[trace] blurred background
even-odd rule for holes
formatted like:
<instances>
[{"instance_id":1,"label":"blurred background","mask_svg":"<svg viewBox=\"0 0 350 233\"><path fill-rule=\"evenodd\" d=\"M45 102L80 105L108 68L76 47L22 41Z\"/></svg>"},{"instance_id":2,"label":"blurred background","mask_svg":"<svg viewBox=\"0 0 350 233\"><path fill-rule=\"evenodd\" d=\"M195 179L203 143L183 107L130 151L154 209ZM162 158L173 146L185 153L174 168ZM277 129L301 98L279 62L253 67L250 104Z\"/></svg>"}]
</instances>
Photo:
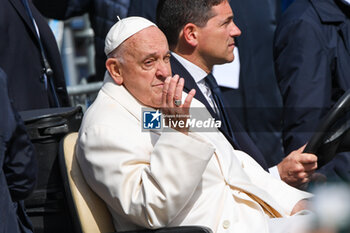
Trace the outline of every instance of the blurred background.
<instances>
[{"instance_id":1,"label":"blurred background","mask_svg":"<svg viewBox=\"0 0 350 233\"><path fill-rule=\"evenodd\" d=\"M102 84L102 81L88 83L88 80L95 75L95 55L94 36L94 32L91 27L88 15L84 13L84 15L75 17L64 21L52 19L48 19L48 22L56 38L60 52L65 74L68 92L72 105L81 105L85 111L94 99L98 91Z\"/></svg>"}]
</instances>

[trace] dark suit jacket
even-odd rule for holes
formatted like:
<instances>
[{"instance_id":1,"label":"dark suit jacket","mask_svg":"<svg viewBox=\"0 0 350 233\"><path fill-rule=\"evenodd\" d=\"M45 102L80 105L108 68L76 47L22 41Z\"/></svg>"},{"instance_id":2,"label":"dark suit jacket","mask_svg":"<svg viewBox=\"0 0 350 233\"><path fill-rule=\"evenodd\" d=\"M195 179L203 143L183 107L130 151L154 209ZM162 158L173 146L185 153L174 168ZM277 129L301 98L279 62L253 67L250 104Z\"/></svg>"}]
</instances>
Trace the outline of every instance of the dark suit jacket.
<instances>
[{"instance_id":1,"label":"dark suit jacket","mask_svg":"<svg viewBox=\"0 0 350 233\"><path fill-rule=\"evenodd\" d=\"M155 23L156 23L156 10L158 2L158 0L146 0L148 1L142 0L130 0L130 5L128 11L128 16L140 16L148 19Z\"/></svg>"},{"instance_id":2,"label":"dark suit jacket","mask_svg":"<svg viewBox=\"0 0 350 233\"><path fill-rule=\"evenodd\" d=\"M7 90L6 77L3 71L0 68L0 104L1 108L0 115L0 198L0 217L1 221L0 228L0 232L9 232L13 233L20 232L30 232L31 225L24 211L23 201L31 193L34 188L36 179L36 162L34 149L27 135L23 124L18 114L15 112L10 103Z\"/></svg>"},{"instance_id":3,"label":"dark suit jacket","mask_svg":"<svg viewBox=\"0 0 350 233\"><path fill-rule=\"evenodd\" d=\"M225 99L255 144L263 154L269 167L278 164L285 156L282 146L281 137L282 98L275 78L272 49L274 32L276 25L277 11L278 13L276 1L266 0L247 0L243 1L239 0L231 0L230 2L234 15L234 21L243 33L236 40L239 51L240 65L239 89L234 89L221 87Z\"/></svg>"},{"instance_id":4,"label":"dark suit jacket","mask_svg":"<svg viewBox=\"0 0 350 233\"><path fill-rule=\"evenodd\" d=\"M255 145L243 128L240 123L235 117L234 113L230 112L230 120L231 126L234 132L235 140L234 140L228 135L222 131L222 132L231 144L235 149L239 149L245 152L255 159L265 170L269 169L263 156L259 150ZM188 92L192 89L196 90L195 98L204 104L209 111L213 117L217 119L217 116L198 87L190 73L181 65L177 59L172 56L171 59L171 66L173 75L177 74L185 79L184 91Z\"/></svg>"},{"instance_id":5,"label":"dark suit jacket","mask_svg":"<svg viewBox=\"0 0 350 233\"><path fill-rule=\"evenodd\" d=\"M336 101L350 88L350 5L338 0L299 0L292 3L282 17L275 34L274 49L275 68L284 103L283 130L283 139L284 147L287 153L307 143L322 118ZM350 180L350 156L343 155L337 157L331 164L337 174Z\"/></svg>"},{"instance_id":6,"label":"dark suit jacket","mask_svg":"<svg viewBox=\"0 0 350 233\"><path fill-rule=\"evenodd\" d=\"M15 107L18 111L33 109L54 107L52 95L46 91L42 77L42 71L43 65L40 53L40 49L36 32L34 27L21 1L22 0L0 0L0 33L1 37L0 44L0 65L9 77L8 83L9 95ZM46 21L29 1L35 20L39 29L45 51L50 64L54 72L54 81L59 100L62 106L68 106L69 102L61 61L56 41Z\"/></svg>"}]
</instances>

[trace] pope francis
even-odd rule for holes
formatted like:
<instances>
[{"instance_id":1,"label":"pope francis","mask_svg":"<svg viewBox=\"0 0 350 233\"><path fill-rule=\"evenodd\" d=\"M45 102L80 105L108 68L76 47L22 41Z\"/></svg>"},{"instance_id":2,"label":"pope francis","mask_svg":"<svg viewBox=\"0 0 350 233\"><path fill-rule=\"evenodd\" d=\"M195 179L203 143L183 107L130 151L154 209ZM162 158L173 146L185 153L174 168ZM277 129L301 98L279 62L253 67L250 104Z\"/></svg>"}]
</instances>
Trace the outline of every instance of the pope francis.
<instances>
[{"instance_id":1,"label":"pope francis","mask_svg":"<svg viewBox=\"0 0 350 233\"><path fill-rule=\"evenodd\" d=\"M201 133L187 124L171 124L175 122L186 121L192 118L210 116L203 105L195 99L195 89L187 94L183 93L184 80L178 76L171 77L170 54L165 36L152 22L140 17L130 17L118 21L111 29L106 37L105 52L108 57L106 64L107 70L103 85L95 101L85 114L79 134L77 150L78 161L89 185L106 203L113 217L116 230L119 231L170 226L198 225L207 226L214 232L264 233L273 232L293 232L291 226L295 226L302 222L305 205L305 200L312 195L296 189L273 177L259 166L248 154L235 149L217 129ZM145 107L160 111L170 124L162 129L143 130L143 111ZM199 113L192 114L192 109L200 109Z\"/></svg>"}]
</instances>

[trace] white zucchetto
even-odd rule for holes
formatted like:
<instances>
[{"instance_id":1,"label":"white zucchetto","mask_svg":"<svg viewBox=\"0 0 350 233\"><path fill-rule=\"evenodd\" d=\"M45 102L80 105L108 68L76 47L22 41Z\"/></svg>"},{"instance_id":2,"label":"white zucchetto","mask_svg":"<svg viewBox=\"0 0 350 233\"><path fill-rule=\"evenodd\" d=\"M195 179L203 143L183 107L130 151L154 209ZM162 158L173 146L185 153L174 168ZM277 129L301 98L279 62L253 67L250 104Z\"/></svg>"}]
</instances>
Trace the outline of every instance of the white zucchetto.
<instances>
[{"instance_id":1,"label":"white zucchetto","mask_svg":"<svg viewBox=\"0 0 350 233\"><path fill-rule=\"evenodd\" d=\"M112 26L107 35L105 41L105 47L104 51L107 56L110 53L115 49L127 39L138 32L146 28L151 26L155 26L157 27L154 23L142 17L134 16L132 17L128 17L120 20Z\"/></svg>"}]
</instances>

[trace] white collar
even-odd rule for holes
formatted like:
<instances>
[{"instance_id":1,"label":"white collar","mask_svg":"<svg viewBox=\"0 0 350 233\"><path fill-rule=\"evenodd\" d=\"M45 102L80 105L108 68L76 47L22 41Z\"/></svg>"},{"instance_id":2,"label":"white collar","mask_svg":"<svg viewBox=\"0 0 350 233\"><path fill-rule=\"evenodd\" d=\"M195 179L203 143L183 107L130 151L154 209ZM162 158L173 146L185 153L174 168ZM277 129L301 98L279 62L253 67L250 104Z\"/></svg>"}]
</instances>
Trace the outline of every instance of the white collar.
<instances>
[{"instance_id":1,"label":"white collar","mask_svg":"<svg viewBox=\"0 0 350 233\"><path fill-rule=\"evenodd\" d=\"M140 116L142 116L141 112L142 108L147 108L151 109L151 107L145 106L132 95L124 86L125 85L120 85L116 84L109 74L108 69L105 73L105 75L102 87L101 86L101 91L117 102L130 112L136 119L140 120Z\"/></svg>"},{"instance_id":2,"label":"white collar","mask_svg":"<svg viewBox=\"0 0 350 233\"><path fill-rule=\"evenodd\" d=\"M207 75L207 73L202 69L196 65L184 58L177 54L173 52L170 53L186 68L186 69L191 75L195 81L197 83L204 79Z\"/></svg>"}]
</instances>

